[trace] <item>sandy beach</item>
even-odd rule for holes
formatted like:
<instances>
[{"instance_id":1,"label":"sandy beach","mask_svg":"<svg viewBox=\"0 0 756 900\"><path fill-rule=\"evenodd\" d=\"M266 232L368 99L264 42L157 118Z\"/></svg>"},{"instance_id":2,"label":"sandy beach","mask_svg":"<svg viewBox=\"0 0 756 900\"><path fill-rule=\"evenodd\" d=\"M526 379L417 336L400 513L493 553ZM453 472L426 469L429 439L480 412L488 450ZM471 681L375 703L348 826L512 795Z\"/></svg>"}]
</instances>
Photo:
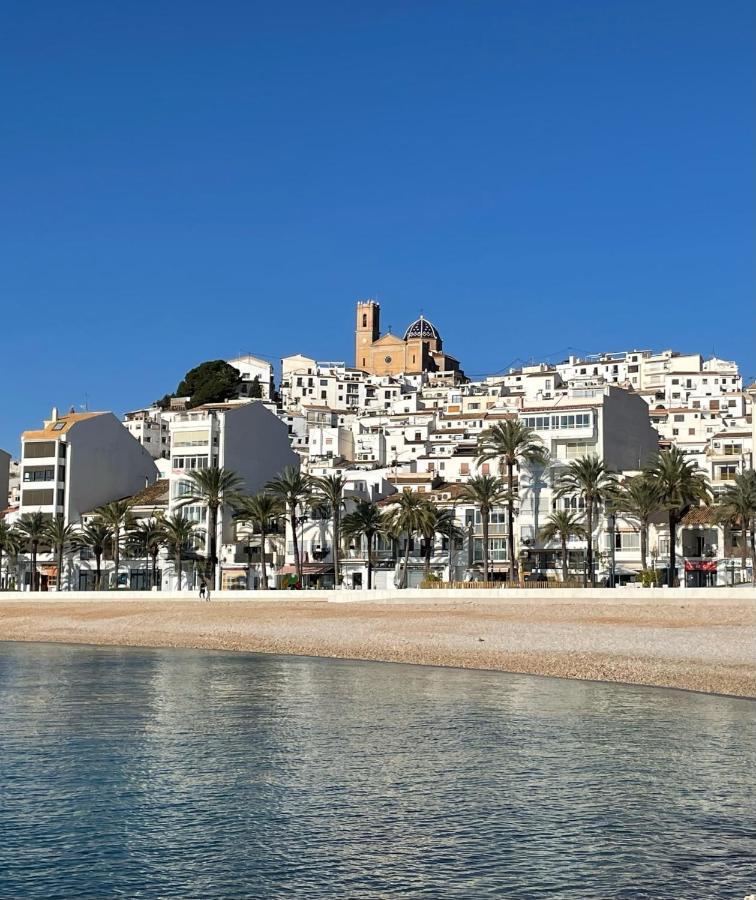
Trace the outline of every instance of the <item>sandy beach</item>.
<instances>
[{"instance_id":1,"label":"sandy beach","mask_svg":"<svg viewBox=\"0 0 756 900\"><path fill-rule=\"evenodd\" d=\"M523 594L485 599L416 599L404 594L399 602L325 602L313 599L275 599L246 602L146 599L109 599L103 602L75 601L50 594L43 600L0 600L0 640L217 649L374 660L461 667L680 688L756 698L756 600L750 590L735 598L648 598L640 594L622 599L545 597Z\"/></svg>"}]
</instances>

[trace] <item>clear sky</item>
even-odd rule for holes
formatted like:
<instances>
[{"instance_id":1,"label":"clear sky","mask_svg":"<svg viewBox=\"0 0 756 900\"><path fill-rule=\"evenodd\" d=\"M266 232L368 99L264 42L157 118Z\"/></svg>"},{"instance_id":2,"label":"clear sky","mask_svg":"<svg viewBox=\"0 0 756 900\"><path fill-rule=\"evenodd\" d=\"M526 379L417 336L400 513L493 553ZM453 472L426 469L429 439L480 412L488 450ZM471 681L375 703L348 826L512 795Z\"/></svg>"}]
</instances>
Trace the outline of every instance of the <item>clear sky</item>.
<instances>
[{"instance_id":1,"label":"clear sky","mask_svg":"<svg viewBox=\"0 0 756 900\"><path fill-rule=\"evenodd\" d=\"M439 2L142 2L124 3L5 0L0 31L0 291L3 341L0 445L17 454L19 431L37 425L53 404L122 411L144 405L175 388L184 371L202 360L250 352L276 359L294 352L352 362L355 299L379 298L385 325L399 331L423 309L469 374L493 372L529 358L557 360L572 352L667 346L737 359L746 378L756 376L753 282L754 6L751 0L512 0Z\"/></svg>"}]
</instances>

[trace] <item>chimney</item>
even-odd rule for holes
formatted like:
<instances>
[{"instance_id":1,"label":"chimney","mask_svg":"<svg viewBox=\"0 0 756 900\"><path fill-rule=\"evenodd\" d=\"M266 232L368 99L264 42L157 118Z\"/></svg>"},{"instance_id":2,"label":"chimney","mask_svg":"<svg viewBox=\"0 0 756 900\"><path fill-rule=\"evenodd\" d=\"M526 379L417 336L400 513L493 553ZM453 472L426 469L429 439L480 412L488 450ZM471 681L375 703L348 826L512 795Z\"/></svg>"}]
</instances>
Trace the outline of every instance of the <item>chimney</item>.
<instances>
[{"instance_id":1,"label":"chimney","mask_svg":"<svg viewBox=\"0 0 756 900\"><path fill-rule=\"evenodd\" d=\"M52 406L51 417L51 421L53 422L57 422L59 417L58 410L58 409L55 405L53 408Z\"/></svg>"}]
</instances>

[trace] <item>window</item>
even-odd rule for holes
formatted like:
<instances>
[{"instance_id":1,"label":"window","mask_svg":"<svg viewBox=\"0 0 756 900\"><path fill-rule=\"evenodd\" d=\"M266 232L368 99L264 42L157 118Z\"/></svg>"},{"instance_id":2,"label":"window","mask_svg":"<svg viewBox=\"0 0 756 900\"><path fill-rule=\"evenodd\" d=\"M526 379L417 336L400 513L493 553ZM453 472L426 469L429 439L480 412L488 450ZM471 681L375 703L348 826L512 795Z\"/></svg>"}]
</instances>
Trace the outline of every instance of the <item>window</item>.
<instances>
[{"instance_id":1,"label":"window","mask_svg":"<svg viewBox=\"0 0 756 900\"><path fill-rule=\"evenodd\" d=\"M208 456L177 456L173 458L172 467L179 470L183 469L187 470L196 469L204 469L208 468Z\"/></svg>"},{"instance_id":2,"label":"window","mask_svg":"<svg viewBox=\"0 0 756 900\"><path fill-rule=\"evenodd\" d=\"M507 542L506 538L489 538L489 560L492 562L507 562ZM483 562L483 539L474 539L474 562Z\"/></svg>"},{"instance_id":3,"label":"window","mask_svg":"<svg viewBox=\"0 0 756 900\"><path fill-rule=\"evenodd\" d=\"M684 415L682 414L675 414L672 419L676 422L680 422L684 421Z\"/></svg>"},{"instance_id":4,"label":"window","mask_svg":"<svg viewBox=\"0 0 756 900\"><path fill-rule=\"evenodd\" d=\"M31 489L22 491L21 500L21 506L45 506L54 504L54 493L53 489Z\"/></svg>"},{"instance_id":5,"label":"window","mask_svg":"<svg viewBox=\"0 0 756 900\"><path fill-rule=\"evenodd\" d=\"M34 442L24 442L24 458L39 458L52 457L56 455L55 445L55 441L34 441Z\"/></svg>"},{"instance_id":6,"label":"window","mask_svg":"<svg viewBox=\"0 0 756 900\"><path fill-rule=\"evenodd\" d=\"M640 534L636 532L615 532L614 537L614 542L615 550L622 551L628 551L639 550L640 546Z\"/></svg>"},{"instance_id":7,"label":"window","mask_svg":"<svg viewBox=\"0 0 756 900\"><path fill-rule=\"evenodd\" d=\"M43 466L32 466L30 467L25 467L23 473L23 479L24 483L35 482L55 481L55 468Z\"/></svg>"}]
</instances>

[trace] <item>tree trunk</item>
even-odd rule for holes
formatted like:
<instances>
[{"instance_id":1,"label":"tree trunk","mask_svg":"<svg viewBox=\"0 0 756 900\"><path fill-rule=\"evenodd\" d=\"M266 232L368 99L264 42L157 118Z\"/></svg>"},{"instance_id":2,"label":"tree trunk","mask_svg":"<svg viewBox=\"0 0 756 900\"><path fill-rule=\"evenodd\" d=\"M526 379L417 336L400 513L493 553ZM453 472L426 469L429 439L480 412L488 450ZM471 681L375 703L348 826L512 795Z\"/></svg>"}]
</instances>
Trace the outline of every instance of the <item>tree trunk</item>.
<instances>
[{"instance_id":1,"label":"tree trunk","mask_svg":"<svg viewBox=\"0 0 756 900\"><path fill-rule=\"evenodd\" d=\"M210 565L209 580L213 590L218 590L219 586L216 583L217 555L217 537L218 515L218 507L214 505L208 505L208 512L209 544L209 558Z\"/></svg>"},{"instance_id":2,"label":"tree trunk","mask_svg":"<svg viewBox=\"0 0 756 900\"><path fill-rule=\"evenodd\" d=\"M562 547L562 570L563 582L567 582L568 578L568 570L567 541L566 536L562 535L561 543Z\"/></svg>"},{"instance_id":3,"label":"tree trunk","mask_svg":"<svg viewBox=\"0 0 756 900\"><path fill-rule=\"evenodd\" d=\"M402 588L407 588L408 582L408 564L410 552L410 535L411 534L407 533L406 538L406 545L405 552L404 567L402 581Z\"/></svg>"},{"instance_id":4,"label":"tree trunk","mask_svg":"<svg viewBox=\"0 0 756 900\"><path fill-rule=\"evenodd\" d=\"M369 533L366 537L367 541L367 589L372 591L372 579L373 567L372 552L373 536ZM406 577L406 566L405 568L405 579ZM405 582L404 586L406 586Z\"/></svg>"},{"instance_id":5,"label":"tree trunk","mask_svg":"<svg viewBox=\"0 0 756 900\"><path fill-rule=\"evenodd\" d=\"M3 548L0 544L0 590L3 590L4 587L2 577L2 572L3 552Z\"/></svg>"},{"instance_id":6,"label":"tree trunk","mask_svg":"<svg viewBox=\"0 0 756 900\"><path fill-rule=\"evenodd\" d=\"M265 556L266 542L266 531L265 524L261 522L261 590L268 590L267 569Z\"/></svg>"},{"instance_id":7,"label":"tree trunk","mask_svg":"<svg viewBox=\"0 0 756 900\"><path fill-rule=\"evenodd\" d=\"M57 549L57 569L56 592L62 591L62 577L64 549L62 543Z\"/></svg>"},{"instance_id":8,"label":"tree trunk","mask_svg":"<svg viewBox=\"0 0 756 900\"><path fill-rule=\"evenodd\" d=\"M747 541L748 523L744 517L741 521L741 568L744 572L747 567L747 562L748 550Z\"/></svg>"},{"instance_id":9,"label":"tree trunk","mask_svg":"<svg viewBox=\"0 0 756 900\"><path fill-rule=\"evenodd\" d=\"M101 568L102 556L102 552L98 553L95 553L96 565L96 569L95 590L100 591L101 589L102 573Z\"/></svg>"},{"instance_id":10,"label":"tree trunk","mask_svg":"<svg viewBox=\"0 0 756 900\"><path fill-rule=\"evenodd\" d=\"M750 542L752 566L752 584L756 587L756 516L750 520Z\"/></svg>"},{"instance_id":11,"label":"tree trunk","mask_svg":"<svg viewBox=\"0 0 756 900\"><path fill-rule=\"evenodd\" d=\"M333 551L332 549L334 568L334 585L337 589L341 587L340 570L340 555L339 551L340 531L340 513L339 504L334 504L333 509Z\"/></svg>"},{"instance_id":12,"label":"tree trunk","mask_svg":"<svg viewBox=\"0 0 756 900\"><path fill-rule=\"evenodd\" d=\"M302 575L302 570L297 536L296 531L296 507L292 506L290 513L290 521L292 532L296 574L301 585Z\"/></svg>"},{"instance_id":13,"label":"tree trunk","mask_svg":"<svg viewBox=\"0 0 756 900\"><path fill-rule=\"evenodd\" d=\"M31 578L31 591L38 591L37 560L37 543L32 541L31 548L31 563L32 567Z\"/></svg>"},{"instance_id":14,"label":"tree trunk","mask_svg":"<svg viewBox=\"0 0 756 900\"><path fill-rule=\"evenodd\" d=\"M640 527L640 544L641 556L642 570L647 571L647 558L648 536L648 522L643 522L642 520Z\"/></svg>"},{"instance_id":15,"label":"tree trunk","mask_svg":"<svg viewBox=\"0 0 756 900\"><path fill-rule=\"evenodd\" d=\"M424 574L426 579L430 576L431 566L431 561L433 546L433 538L428 539L427 536L425 540L424 557Z\"/></svg>"},{"instance_id":16,"label":"tree trunk","mask_svg":"<svg viewBox=\"0 0 756 900\"><path fill-rule=\"evenodd\" d=\"M513 463L508 460L507 465L508 498L507 509L507 523L508 533L507 537L509 561L509 577L510 585L513 585L515 580L515 557L514 524L513 467Z\"/></svg>"},{"instance_id":17,"label":"tree trunk","mask_svg":"<svg viewBox=\"0 0 756 900\"><path fill-rule=\"evenodd\" d=\"M181 592L182 573L181 568L181 548L179 547L176 552L174 563L176 579L177 584L176 587L176 591Z\"/></svg>"},{"instance_id":18,"label":"tree trunk","mask_svg":"<svg viewBox=\"0 0 756 900\"><path fill-rule=\"evenodd\" d=\"M154 588L156 586L157 576L157 552L153 552L151 555L151 581L150 588Z\"/></svg>"},{"instance_id":19,"label":"tree trunk","mask_svg":"<svg viewBox=\"0 0 756 900\"><path fill-rule=\"evenodd\" d=\"M587 505L587 525L588 537L587 556L588 576L590 581L591 587L595 587L595 577L593 557L593 501L591 500Z\"/></svg>"},{"instance_id":20,"label":"tree trunk","mask_svg":"<svg viewBox=\"0 0 756 900\"><path fill-rule=\"evenodd\" d=\"M114 547L114 553L115 581L114 587L118 590L119 584L120 551L120 527L116 526L114 529L113 541Z\"/></svg>"},{"instance_id":21,"label":"tree trunk","mask_svg":"<svg viewBox=\"0 0 756 900\"><path fill-rule=\"evenodd\" d=\"M670 510L668 514L669 540L670 545L669 550L669 564L667 582L669 587L674 587L676 568L676 529L677 523L676 518L676 514L674 510Z\"/></svg>"},{"instance_id":22,"label":"tree trunk","mask_svg":"<svg viewBox=\"0 0 756 900\"><path fill-rule=\"evenodd\" d=\"M484 581L488 583L489 579L489 527L489 513L487 509L486 511L481 511L481 515L483 531L483 549L484 571Z\"/></svg>"}]
</instances>

